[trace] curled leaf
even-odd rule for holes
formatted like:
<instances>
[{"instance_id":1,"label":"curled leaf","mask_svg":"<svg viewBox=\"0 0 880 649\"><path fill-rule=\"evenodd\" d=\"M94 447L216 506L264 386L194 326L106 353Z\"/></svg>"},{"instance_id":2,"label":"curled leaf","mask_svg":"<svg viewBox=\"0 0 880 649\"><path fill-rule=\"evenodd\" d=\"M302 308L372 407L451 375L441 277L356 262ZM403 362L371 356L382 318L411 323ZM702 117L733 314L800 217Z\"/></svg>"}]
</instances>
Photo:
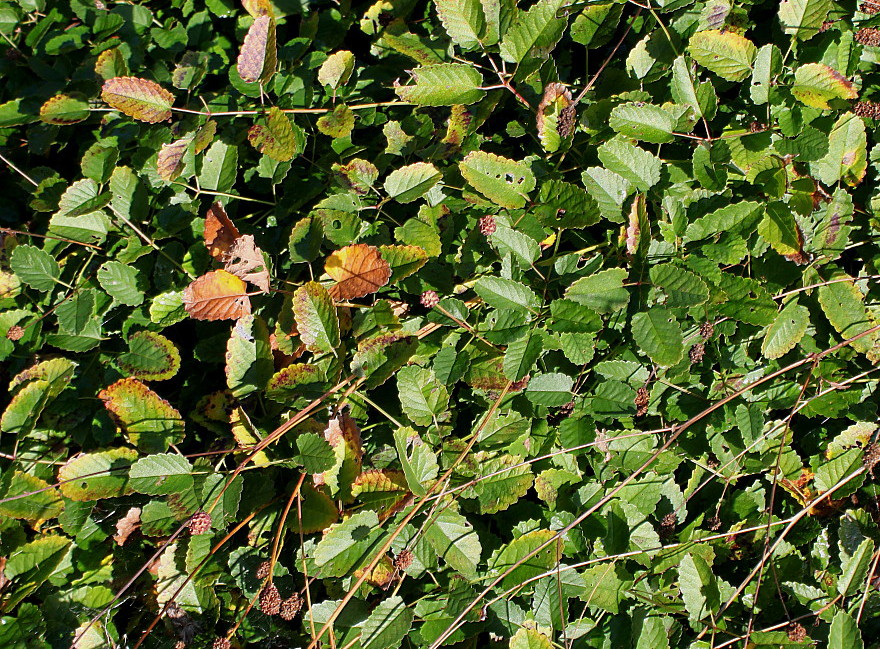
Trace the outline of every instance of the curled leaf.
<instances>
[{"instance_id":1,"label":"curled leaf","mask_svg":"<svg viewBox=\"0 0 880 649\"><path fill-rule=\"evenodd\" d=\"M389 263L383 259L378 249L366 244L355 244L336 251L329 256L325 263L325 270L337 283L329 289L331 296L338 300L343 300L362 297L375 292L388 283L391 276L391 269Z\"/></svg>"},{"instance_id":2,"label":"curled leaf","mask_svg":"<svg viewBox=\"0 0 880 649\"><path fill-rule=\"evenodd\" d=\"M251 312L245 281L224 270L217 270L205 274L195 280L184 289L183 302L186 310L194 319L205 320L237 319Z\"/></svg>"},{"instance_id":3,"label":"curled leaf","mask_svg":"<svg viewBox=\"0 0 880 649\"><path fill-rule=\"evenodd\" d=\"M209 209L206 215L204 234L204 240L209 253L217 260L223 260L230 249L234 241L242 235L228 216L221 203L216 202Z\"/></svg>"},{"instance_id":4,"label":"curled leaf","mask_svg":"<svg viewBox=\"0 0 880 649\"><path fill-rule=\"evenodd\" d=\"M102 99L112 107L135 119L150 123L165 121L171 118L171 106L174 100L174 95L155 82L135 77L116 77L105 82L102 89Z\"/></svg>"}]
</instances>

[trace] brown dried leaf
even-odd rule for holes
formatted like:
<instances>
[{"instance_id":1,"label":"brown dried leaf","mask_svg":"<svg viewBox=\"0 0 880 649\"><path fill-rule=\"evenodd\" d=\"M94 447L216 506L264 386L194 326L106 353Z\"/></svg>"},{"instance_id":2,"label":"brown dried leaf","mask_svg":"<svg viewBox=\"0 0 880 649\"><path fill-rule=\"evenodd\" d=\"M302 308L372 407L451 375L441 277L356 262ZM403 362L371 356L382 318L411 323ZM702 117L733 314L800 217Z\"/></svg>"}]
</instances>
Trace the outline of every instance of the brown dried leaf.
<instances>
[{"instance_id":1,"label":"brown dried leaf","mask_svg":"<svg viewBox=\"0 0 880 649\"><path fill-rule=\"evenodd\" d=\"M261 15L252 24L243 42L237 62L237 69L242 80L248 83L267 83L274 73L277 61L275 20L268 15Z\"/></svg>"},{"instance_id":2,"label":"brown dried leaf","mask_svg":"<svg viewBox=\"0 0 880 649\"><path fill-rule=\"evenodd\" d=\"M378 249L366 244L355 244L343 248L332 253L325 262L325 272L338 282L328 289L332 297L337 300L342 300L360 297L373 293L388 283L391 275L391 269L389 263L383 259Z\"/></svg>"},{"instance_id":3,"label":"brown dried leaf","mask_svg":"<svg viewBox=\"0 0 880 649\"><path fill-rule=\"evenodd\" d=\"M225 270L255 285L264 293L268 293L270 289L270 277L262 252L256 245L253 235L244 235L235 239L225 257Z\"/></svg>"},{"instance_id":4,"label":"brown dried leaf","mask_svg":"<svg viewBox=\"0 0 880 649\"><path fill-rule=\"evenodd\" d=\"M112 537L119 546L123 546L131 534L139 528L140 522L141 508L137 507L131 507L124 517L117 521L116 526L117 533Z\"/></svg>"},{"instance_id":5,"label":"brown dried leaf","mask_svg":"<svg viewBox=\"0 0 880 649\"><path fill-rule=\"evenodd\" d=\"M183 300L186 311L195 319L208 320L237 319L252 312L244 281L238 277L224 270L218 270L207 273L196 279L184 289Z\"/></svg>"},{"instance_id":6,"label":"brown dried leaf","mask_svg":"<svg viewBox=\"0 0 880 649\"><path fill-rule=\"evenodd\" d=\"M204 234L205 243L211 256L220 261L224 260L233 243L241 234L228 216L222 204L216 202L209 209L206 215Z\"/></svg>"}]
</instances>

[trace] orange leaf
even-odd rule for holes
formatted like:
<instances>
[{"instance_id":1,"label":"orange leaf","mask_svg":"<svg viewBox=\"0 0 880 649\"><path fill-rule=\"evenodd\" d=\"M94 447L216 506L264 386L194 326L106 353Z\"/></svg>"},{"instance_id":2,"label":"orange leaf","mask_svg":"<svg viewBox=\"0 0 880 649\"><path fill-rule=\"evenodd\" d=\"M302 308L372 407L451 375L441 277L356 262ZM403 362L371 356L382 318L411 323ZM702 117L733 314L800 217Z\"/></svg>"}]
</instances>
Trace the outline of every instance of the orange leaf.
<instances>
[{"instance_id":1,"label":"orange leaf","mask_svg":"<svg viewBox=\"0 0 880 649\"><path fill-rule=\"evenodd\" d=\"M245 281L224 270L209 272L195 280L184 289L183 300L186 311L195 319L208 320L237 319L252 312L247 294Z\"/></svg>"},{"instance_id":2,"label":"orange leaf","mask_svg":"<svg viewBox=\"0 0 880 649\"><path fill-rule=\"evenodd\" d=\"M102 90L102 99L112 107L135 119L151 123L155 123L171 119L171 106L174 100L173 94L163 88L157 83L147 80L134 77L117 77L107 80L104 84Z\"/></svg>"},{"instance_id":3,"label":"orange leaf","mask_svg":"<svg viewBox=\"0 0 880 649\"><path fill-rule=\"evenodd\" d=\"M334 299L341 300L362 297L375 292L380 288L388 283L391 275L391 270L388 262L383 259L378 249L366 244L355 244L343 248L331 254L325 262L325 272L338 282L328 290Z\"/></svg>"},{"instance_id":4,"label":"orange leaf","mask_svg":"<svg viewBox=\"0 0 880 649\"><path fill-rule=\"evenodd\" d=\"M239 231L229 218L221 204L217 201L209 208L206 218L204 233L205 244L211 256L218 260L223 260L235 240L241 236Z\"/></svg>"}]
</instances>

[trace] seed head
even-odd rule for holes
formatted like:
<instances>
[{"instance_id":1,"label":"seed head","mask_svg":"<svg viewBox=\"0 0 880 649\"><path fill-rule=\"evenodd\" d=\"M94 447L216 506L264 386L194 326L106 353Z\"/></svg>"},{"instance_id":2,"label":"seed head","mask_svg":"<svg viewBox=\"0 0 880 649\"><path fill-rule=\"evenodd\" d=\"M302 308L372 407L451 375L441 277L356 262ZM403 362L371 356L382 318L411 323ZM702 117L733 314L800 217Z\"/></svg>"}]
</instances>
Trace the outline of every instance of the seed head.
<instances>
[{"instance_id":1,"label":"seed head","mask_svg":"<svg viewBox=\"0 0 880 649\"><path fill-rule=\"evenodd\" d=\"M704 340L709 340L714 333L714 324L710 321L705 321L701 326L699 332L701 336Z\"/></svg>"},{"instance_id":2,"label":"seed head","mask_svg":"<svg viewBox=\"0 0 880 649\"><path fill-rule=\"evenodd\" d=\"M487 215L480 218L479 223L479 227L481 234L488 237L495 232L497 227L495 217L491 215Z\"/></svg>"},{"instance_id":3,"label":"seed head","mask_svg":"<svg viewBox=\"0 0 880 649\"><path fill-rule=\"evenodd\" d=\"M404 549L399 552L392 562L395 568L401 571L406 570L413 562L414 557L413 553L409 550Z\"/></svg>"},{"instance_id":4,"label":"seed head","mask_svg":"<svg viewBox=\"0 0 880 649\"><path fill-rule=\"evenodd\" d=\"M692 346L689 352L689 359L692 364L698 363L703 359L704 353L704 347L703 343L697 343Z\"/></svg>"},{"instance_id":5,"label":"seed head","mask_svg":"<svg viewBox=\"0 0 880 649\"><path fill-rule=\"evenodd\" d=\"M261 610L266 614L272 616L277 615L280 611L282 601L277 587L273 583L268 583L262 589L259 596L259 605Z\"/></svg>"},{"instance_id":6,"label":"seed head","mask_svg":"<svg viewBox=\"0 0 880 649\"><path fill-rule=\"evenodd\" d=\"M639 417L643 416L648 412L649 398L649 391L645 386L641 386L637 391L634 403L637 409L636 416Z\"/></svg>"},{"instance_id":7,"label":"seed head","mask_svg":"<svg viewBox=\"0 0 880 649\"><path fill-rule=\"evenodd\" d=\"M224 637L217 637L213 642L212 649L230 649L231 645L229 639Z\"/></svg>"},{"instance_id":8,"label":"seed head","mask_svg":"<svg viewBox=\"0 0 880 649\"><path fill-rule=\"evenodd\" d=\"M880 104L869 101L858 101L853 106L853 112L858 116L871 119L880 119Z\"/></svg>"},{"instance_id":9,"label":"seed head","mask_svg":"<svg viewBox=\"0 0 880 649\"><path fill-rule=\"evenodd\" d=\"M280 617L286 621L289 621L293 619L301 609L303 605L303 601L296 592L292 596L282 601L280 608Z\"/></svg>"},{"instance_id":10,"label":"seed head","mask_svg":"<svg viewBox=\"0 0 880 649\"><path fill-rule=\"evenodd\" d=\"M199 535L207 533L210 531L212 522L211 515L203 511L199 511L193 515L188 524L191 535Z\"/></svg>"},{"instance_id":11,"label":"seed head","mask_svg":"<svg viewBox=\"0 0 880 649\"><path fill-rule=\"evenodd\" d=\"M867 27L858 30L855 35L855 40L860 43L867 46L876 46L880 45L880 29Z\"/></svg>"},{"instance_id":12,"label":"seed head","mask_svg":"<svg viewBox=\"0 0 880 649\"><path fill-rule=\"evenodd\" d=\"M880 3L877 3L876 0L867 0L859 5L859 10L864 13L871 15L878 13L880 10Z\"/></svg>"},{"instance_id":13,"label":"seed head","mask_svg":"<svg viewBox=\"0 0 880 649\"><path fill-rule=\"evenodd\" d=\"M8 329L6 336L8 340L13 341L18 341L23 337L24 333L24 329L18 325L14 325Z\"/></svg>"},{"instance_id":14,"label":"seed head","mask_svg":"<svg viewBox=\"0 0 880 649\"><path fill-rule=\"evenodd\" d=\"M436 291L428 290L423 292L420 300L422 305L428 308L433 308L439 303L440 299Z\"/></svg>"},{"instance_id":15,"label":"seed head","mask_svg":"<svg viewBox=\"0 0 880 649\"><path fill-rule=\"evenodd\" d=\"M267 561L263 561L259 566L256 573L257 579L261 581L265 579L269 576L271 568L271 562Z\"/></svg>"}]
</instances>

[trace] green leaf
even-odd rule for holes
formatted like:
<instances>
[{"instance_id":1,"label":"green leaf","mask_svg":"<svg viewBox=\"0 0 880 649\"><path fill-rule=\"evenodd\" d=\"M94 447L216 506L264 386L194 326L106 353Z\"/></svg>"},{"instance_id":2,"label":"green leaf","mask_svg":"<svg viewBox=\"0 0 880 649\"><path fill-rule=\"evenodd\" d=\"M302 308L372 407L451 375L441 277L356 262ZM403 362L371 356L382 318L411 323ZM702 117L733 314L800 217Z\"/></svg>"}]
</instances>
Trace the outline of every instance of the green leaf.
<instances>
[{"instance_id":1,"label":"green leaf","mask_svg":"<svg viewBox=\"0 0 880 649\"><path fill-rule=\"evenodd\" d=\"M834 100L856 99L857 92L850 81L846 77L830 66L820 63L808 63L797 68L794 75L794 84L791 89L792 94L799 100L808 106L823 109L829 109L833 107L828 103Z\"/></svg>"},{"instance_id":2,"label":"green leaf","mask_svg":"<svg viewBox=\"0 0 880 649\"><path fill-rule=\"evenodd\" d=\"M128 338L129 351L119 356L114 363L125 375L144 380L167 380L176 375L180 368L181 359L177 348L169 339L162 335L154 332L144 330L136 332Z\"/></svg>"},{"instance_id":3,"label":"green leaf","mask_svg":"<svg viewBox=\"0 0 880 649\"><path fill-rule=\"evenodd\" d=\"M689 271L680 268L672 264L659 264L651 267L649 271L651 282L665 293L666 297L665 306L672 308L686 308L703 304L709 299L709 290L707 285L700 277Z\"/></svg>"},{"instance_id":4,"label":"green leaf","mask_svg":"<svg viewBox=\"0 0 880 649\"><path fill-rule=\"evenodd\" d=\"M695 33L691 38L689 44L689 52L698 63L712 72L729 81L741 81L748 77L752 70L752 65L757 54L757 48L752 42L736 32L712 29Z\"/></svg>"},{"instance_id":5,"label":"green leaf","mask_svg":"<svg viewBox=\"0 0 880 649\"><path fill-rule=\"evenodd\" d=\"M543 332L534 330L528 332L525 336L516 340L509 345L505 353L503 369L505 376L510 380L515 382L521 380L532 371L543 350Z\"/></svg>"},{"instance_id":6,"label":"green leaf","mask_svg":"<svg viewBox=\"0 0 880 649\"><path fill-rule=\"evenodd\" d=\"M842 180L850 186L855 186L864 178L867 167L867 139L864 121L852 113L845 113L837 119L829 135L828 153L818 161L810 163L811 172L824 184L831 186Z\"/></svg>"},{"instance_id":7,"label":"green leaf","mask_svg":"<svg viewBox=\"0 0 880 649\"><path fill-rule=\"evenodd\" d=\"M540 0L526 11L519 11L513 23L506 31L500 44L500 52L503 59L511 63L520 63L530 57L545 59L555 47L567 25L567 19L559 17L560 11L566 3L562 0Z\"/></svg>"},{"instance_id":8,"label":"green leaf","mask_svg":"<svg viewBox=\"0 0 880 649\"><path fill-rule=\"evenodd\" d=\"M509 649L552 649L553 646L550 639L545 635L534 629L526 628L521 628L510 638Z\"/></svg>"},{"instance_id":9,"label":"green leaf","mask_svg":"<svg viewBox=\"0 0 880 649\"><path fill-rule=\"evenodd\" d=\"M437 455L424 443L415 430L409 427L404 427L395 430L394 435L395 446L410 491L417 496L425 496L431 483L436 479L439 469ZM411 446L411 453L407 454L407 448Z\"/></svg>"},{"instance_id":10,"label":"green leaf","mask_svg":"<svg viewBox=\"0 0 880 649\"><path fill-rule=\"evenodd\" d=\"M562 539L555 538L555 532L548 530L538 529L516 537L501 549L490 566L499 574L509 571L501 583L502 588L509 588L517 584L521 584L527 580L549 570L558 564L562 554Z\"/></svg>"},{"instance_id":11,"label":"green leaf","mask_svg":"<svg viewBox=\"0 0 880 649\"><path fill-rule=\"evenodd\" d=\"M346 50L342 50L329 55L320 68L317 76L319 83L333 88L334 90L347 83L351 76L355 65L355 58L352 52Z\"/></svg>"},{"instance_id":12,"label":"green leaf","mask_svg":"<svg viewBox=\"0 0 880 649\"><path fill-rule=\"evenodd\" d=\"M714 87L710 80L699 83L695 81L687 60L684 56L678 56L673 63L673 72L671 89L673 97L677 103L692 107L696 116L707 119L712 119L716 113L718 101Z\"/></svg>"},{"instance_id":13,"label":"green leaf","mask_svg":"<svg viewBox=\"0 0 880 649\"><path fill-rule=\"evenodd\" d=\"M395 92L401 100L424 106L449 106L457 104L467 105L475 103L484 97L482 74L475 68L469 65L454 63L442 63L430 65L424 65L411 71L413 85L395 87Z\"/></svg>"},{"instance_id":14,"label":"green leaf","mask_svg":"<svg viewBox=\"0 0 880 649\"><path fill-rule=\"evenodd\" d=\"M711 567L700 554L688 552L684 556L679 565L679 587L685 607L691 620L696 621L702 620L715 612L720 604L720 595Z\"/></svg>"},{"instance_id":15,"label":"green leaf","mask_svg":"<svg viewBox=\"0 0 880 649\"><path fill-rule=\"evenodd\" d=\"M756 221L762 209L761 203L753 202L736 202L723 207L697 219L688 225L684 237L686 243L708 238L719 234L741 228L747 228L752 221Z\"/></svg>"},{"instance_id":16,"label":"green leaf","mask_svg":"<svg viewBox=\"0 0 880 649\"><path fill-rule=\"evenodd\" d=\"M22 282L35 289L42 292L51 291L56 285L56 281L60 274L60 269L57 262L49 253L30 245L19 245L13 250L9 261L11 269Z\"/></svg>"},{"instance_id":17,"label":"green leaf","mask_svg":"<svg viewBox=\"0 0 880 649\"><path fill-rule=\"evenodd\" d=\"M542 183L540 193L539 206L537 206L537 218L543 226L556 228L581 228L597 223L602 214L600 206L591 195L576 185L558 180L550 180Z\"/></svg>"},{"instance_id":18,"label":"green leaf","mask_svg":"<svg viewBox=\"0 0 880 649\"><path fill-rule=\"evenodd\" d=\"M631 580L626 579L625 572L619 564L612 562L589 567L583 573L585 586L580 598L589 605L598 607L616 615L619 611L620 605L626 598L626 591L631 584Z\"/></svg>"},{"instance_id":19,"label":"green leaf","mask_svg":"<svg viewBox=\"0 0 880 649\"><path fill-rule=\"evenodd\" d=\"M656 364L664 367L668 367L676 364L682 359L684 351L683 337L680 326L671 312L664 308L654 307L646 311L638 313L633 316L631 328L634 339L639 348Z\"/></svg>"},{"instance_id":20,"label":"green leaf","mask_svg":"<svg viewBox=\"0 0 880 649\"><path fill-rule=\"evenodd\" d=\"M874 547L874 541L867 537L859 545L855 552L842 563L842 573L838 579L837 586L839 594L845 597L858 593L865 584L865 579L873 559Z\"/></svg>"},{"instance_id":21,"label":"green leaf","mask_svg":"<svg viewBox=\"0 0 880 649\"><path fill-rule=\"evenodd\" d=\"M437 514L431 517L423 529L424 537L439 557L460 574L469 580L476 579L482 551L482 546L479 537L469 522L452 508L440 507Z\"/></svg>"},{"instance_id":22,"label":"green leaf","mask_svg":"<svg viewBox=\"0 0 880 649\"><path fill-rule=\"evenodd\" d=\"M768 103L770 99L770 93L775 79L782 70L782 55L778 47L772 44L767 44L758 49L754 64L750 87L750 95L753 102L759 105ZM799 2L803 0L783 0L781 7L788 2ZM814 0L805 0L809 3Z\"/></svg>"},{"instance_id":23,"label":"green leaf","mask_svg":"<svg viewBox=\"0 0 880 649\"><path fill-rule=\"evenodd\" d=\"M427 426L445 419L444 415L448 406L449 396L445 386L439 384L432 371L411 365L401 369L397 374L398 393L402 409L412 422L419 426Z\"/></svg>"},{"instance_id":24,"label":"green leaf","mask_svg":"<svg viewBox=\"0 0 880 649\"><path fill-rule=\"evenodd\" d=\"M866 308L863 295L852 279L842 272L838 271L832 274L825 285L820 286L818 298L823 311L835 330L845 339L855 336L873 327L875 323L873 318ZM866 355L873 362L880 360L880 336L875 332L855 340L851 344L854 349Z\"/></svg>"},{"instance_id":25,"label":"green leaf","mask_svg":"<svg viewBox=\"0 0 880 649\"><path fill-rule=\"evenodd\" d=\"M192 472L192 467L186 458L175 453L159 453L142 458L132 465L129 474L129 488L136 492L148 495L165 495L185 492L192 488L194 483Z\"/></svg>"},{"instance_id":26,"label":"green leaf","mask_svg":"<svg viewBox=\"0 0 880 649\"><path fill-rule=\"evenodd\" d=\"M267 326L262 318L249 314L239 318L232 330L226 349L226 374L227 384L233 395L238 398L251 394L264 388L273 374L274 364Z\"/></svg>"},{"instance_id":27,"label":"green leaf","mask_svg":"<svg viewBox=\"0 0 880 649\"><path fill-rule=\"evenodd\" d=\"M14 471L9 470L4 473L0 483L0 516L36 522L55 518L63 511L63 502L57 489L38 477L18 470Z\"/></svg>"},{"instance_id":28,"label":"green leaf","mask_svg":"<svg viewBox=\"0 0 880 649\"><path fill-rule=\"evenodd\" d=\"M794 37L799 40L808 40L820 32L823 24L827 19L829 13L834 6L832 0L781 0L778 15L780 23L785 33Z\"/></svg>"},{"instance_id":29,"label":"green leaf","mask_svg":"<svg viewBox=\"0 0 880 649\"><path fill-rule=\"evenodd\" d=\"M618 105L612 110L609 121L609 126L622 135L635 139L653 143L663 143L670 142L675 139L673 133L676 128L676 120L671 114L659 106L637 102L631 102Z\"/></svg>"},{"instance_id":30,"label":"green leaf","mask_svg":"<svg viewBox=\"0 0 880 649\"><path fill-rule=\"evenodd\" d=\"M863 483L865 478L864 474L856 475L857 471L863 467L863 451L858 448L851 448L830 459L819 456L817 466L812 467L815 474L814 483L816 488L822 493L831 492L830 498L844 498L856 492ZM834 486L848 477L850 479L834 490Z\"/></svg>"},{"instance_id":31,"label":"green leaf","mask_svg":"<svg viewBox=\"0 0 880 649\"><path fill-rule=\"evenodd\" d=\"M489 200L503 207L512 208L524 207L529 195L536 185L535 177L527 164L482 151L471 151L459 164L459 168L466 181Z\"/></svg>"},{"instance_id":32,"label":"green leaf","mask_svg":"<svg viewBox=\"0 0 880 649\"><path fill-rule=\"evenodd\" d=\"M433 164L422 162L418 162L395 170L389 174L384 183L384 188L389 197L394 199L401 203L409 203L421 197L433 188L443 177Z\"/></svg>"},{"instance_id":33,"label":"green leaf","mask_svg":"<svg viewBox=\"0 0 880 649\"><path fill-rule=\"evenodd\" d=\"M316 474L329 470L335 464L335 456L332 446L321 436L315 433L303 433L297 437L296 443L299 453L295 457L295 461L302 465L307 473Z\"/></svg>"},{"instance_id":34,"label":"green leaf","mask_svg":"<svg viewBox=\"0 0 880 649\"><path fill-rule=\"evenodd\" d=\"M831 624L828 642L828 649L864 649L864 644L861 633L857 624L850 614L843 610L838 610L833 617Z\"/></svg>"},{"instance_id":35,"label":"green leaf","mask_svg":"<svg viewBox=\"0 0 880 649\"><path fill-rule=\"evenodd\" d=\"M474 286L475 291L488 305L497 309L508 309L524 313L536 311L539 306L539 298L532 290L521 283L512 280L494 277L481 277Z\"/></svg>"},{"instance_id":36,"label":"green leaf","mask_svg":"<svg viewBox=\"0 0 880 649\"><path fill-rule=\"evenodd\" d=\"M626 270L621 268L610 268L577 280L566 290L565 295L566 299L579 303L599 313L608 313L616 311L626 306L629 301L629 293L623 286L628 274Z\"/></svg>"},{"instance_id":37,"label":"green leaf","mask_svg":"<svg viewBox=\"0 0 880 649\"><path fill-rule=\"evenodd\" d=\"M89 117L89 106L87 102L80 97L62 94L58 94L51 98L44 103L40 110L40 117L41 121L51 124L58 125L68 125L83 121Z\"/></svg>"},{"instance_id":38,"label":"green leaf","mask_svg":"<svg viewBox=\"0 0 880 649\"><path fill-rule=\"evenodd\" d=\"M597 201L602 216L614 222L623 222L622 207L627 197L633 190L633 186L631 182L619 174L601 167L588 167L581 173L581 179L590 195Z\"/></svg>"},{"instance_id":39,"label":"green leaf","mask_svg":"<svg viewBox=\"0 0 880 649\"><path fill-rule=\"evenodd\" d=\"M97 278L102 288L118 303L129 306L138 306L144 301L144 292L138 288L138 272L136 268L117 261L107 261L98 269Z\"/></svg>"},{"instance_id":40,"label":"green leaf","mask_svg":"<svg viewBox=\"0 0 880 649\"><path fill-rule=\"evenodd\" d=\"M335 353L341 343L338 318L335 305L327 290L319 282L308 282L293 293L293 310L298 332L302 341L310 351L318 353Z\"/></svg>"},{"instance_id":41,"label":"green leaf","mask_svg":"<svg viewBox=\"0 0 880 649\"><path fill-rule=\"evenodd\" d=\"M767 358L773 359L778 358L789 352L803 338L809 323L809 310L804 306L797 304L797 300L791 300L779 314L771 326L767 329L762 346L762 354Z\"/></svg>"},{"instance_id":42,"label":"green leaf","mask_svg":"<svg viewBox=\"0 0 880 649\"><path fill-rule=\"evenodd\" d=\"M309 534L321 531L327 528L337 520L339 513L334 502L329 496L306 483L301 490L302 497L301 510L301 517L293 524L293 529L304 534Z\"/></svg>"},{"instance_id":43,"label":"green leaf","mask_svg":"<svg viewBox=\"0 0 880 649\"><path fill-rule=\"evenodd\" d=\"M132 492L128 484L130 467L138 458L137 451L129 448L119 448L100 452L81 454L67 461L58 472L59 488L63 496L73 501L86 502L106 498L116 498Z\"/></svg>"},{"instance_id":44,"label":"green leaf","mask_svg":"<svg viewBox=\"0 0 880 649\"><path fill-rule=\"evenodd\" d=\"M573 399L572 390L574 383L573 378L561 373L545 373L531 378L526 389L526 396L534 404L550 407L558 407L568 403Z\"/></svg>"},{"instance_id":45,"label":"green leaf","mask_svg":"<svg viewBox=\"0 0 880 649\"><path fill-rule=\"evenodd\" d=\"M638 190L646 192L660 180L660 175L663 164L661 160L652 154L619 137L609 140L598 147L598 155L607 170L615 173L632 183Z\"/></svg>"},{"instance_id":46,"label":"green leaf","mask_svg":"<svg viewBox=\"0 0 880 649\"><path fill-rule=\"evenodd\" d=\"M120 380L101 391L98 396L114 420L127 436L130 442L145 452L163 452L172 444L176 444L183 440L184 432L184 424L179 412L152 390L136 379L126 378Z\"/></svg>"},{"instance_id":47,"label":"green leaf","mask_svg":"<svg viewBox=\"0 0 880 649\"><path fill-rule=\"evenodd\" d=\"M379 247L380 256L390 265L391 275L388 283L395 283L417 272L428 260L428 254L422 247L413 245L384 245Z\"/></svg>"},{"instance_id":48,"label":"green leaf","mask_svg":"<svg viewBox=\"0 0 880 649\"><path fill-rule=\"evenodd\" d=\"M479 0L434 0L438 17L451 40L465 50L473 49L480 45L480 40L486 26L482 7Z\"/></svg>"},{"instance_id":49,"label":"green leaf","mask_svg":"<svg viewBox=\"0 0 880 649\"><path fill-rule=\"evenodd\" d=\"M187 314L184 306L182 292L180 291L171 291L157 295L153 300L149 308L150 322L164 326L170 326L187 318Z\"/></svg>"},{"instance_id":50,"label":"green leaf","mask_svg":"<svg viewBox=\"0 0 880 649\"><path fill-rule=\"evenodd\" d=\"M409 633L414 617L414 611L407 607L402 597L395 595L383 601L373 609L369 616L362 626L360 644L363 649L383 649L390 647L399 646L404 637Z\"/></svg>"},{"instance_id":51,"label":"green leaf","mask_svg":"<svg viewBox=\"0 0 880 649\"><path fill-rule=\"evenodd\" d=\"M498 249L502 255L512 254L523 268L528 268L537 260L541 253L539 243L529 236L508 226L505 222L496 222L496 230L490 235L490 240Z\"/></svg>"},{"instance_id":52,"label":"green leaf","mask_svg":"<svg viewBox=\"0 0 880 649\"><path fill-rule=\"evenodd\" d=\"M332 525L325 533L315 548L313 556L320 578L341 577L360 564L367 561L369 551L381 533L376 512L368 510L355 513L343 522Z\"/></svg>"},{"instance_id":53,"label":"green leaf","mask_svg":"<svg viewBox=\"0 0 880 649\"><path fill-rule=\"evenodd\" d=\"M227 144L222 140L215 140L205 153L202 162L201 170L198 176L199 185L204 189L219 192L228 192L234 185L237 173L238 161L238 148Z\"/></svg>"},{"instance_id":54,"label":"green leaf","mask_svg":"<svg viewBox=\"0 0 880 649\"><path fill-rule=\"evenodd\" d=\"M506 510L523 498L532 486L534 481L534 477L528 465L523 464L521 456L509 455L505 454L479 464L479 474L482 479L473 487L479 501L479 513L484 514L491 514Z\"/></svg>"},{"instance_id":55,"label":"green leaf","mask_svg":"<svg viewBox=\"0 0 880 649\"><path fill-rule=\"evenodd\" d=\"M758 234L777 252L783 255L793 255L802 251L803 239L793 214L788 206L780 202L775 202L767 205L764 217L758 227Z\"/></svg>"}]
</instances>

